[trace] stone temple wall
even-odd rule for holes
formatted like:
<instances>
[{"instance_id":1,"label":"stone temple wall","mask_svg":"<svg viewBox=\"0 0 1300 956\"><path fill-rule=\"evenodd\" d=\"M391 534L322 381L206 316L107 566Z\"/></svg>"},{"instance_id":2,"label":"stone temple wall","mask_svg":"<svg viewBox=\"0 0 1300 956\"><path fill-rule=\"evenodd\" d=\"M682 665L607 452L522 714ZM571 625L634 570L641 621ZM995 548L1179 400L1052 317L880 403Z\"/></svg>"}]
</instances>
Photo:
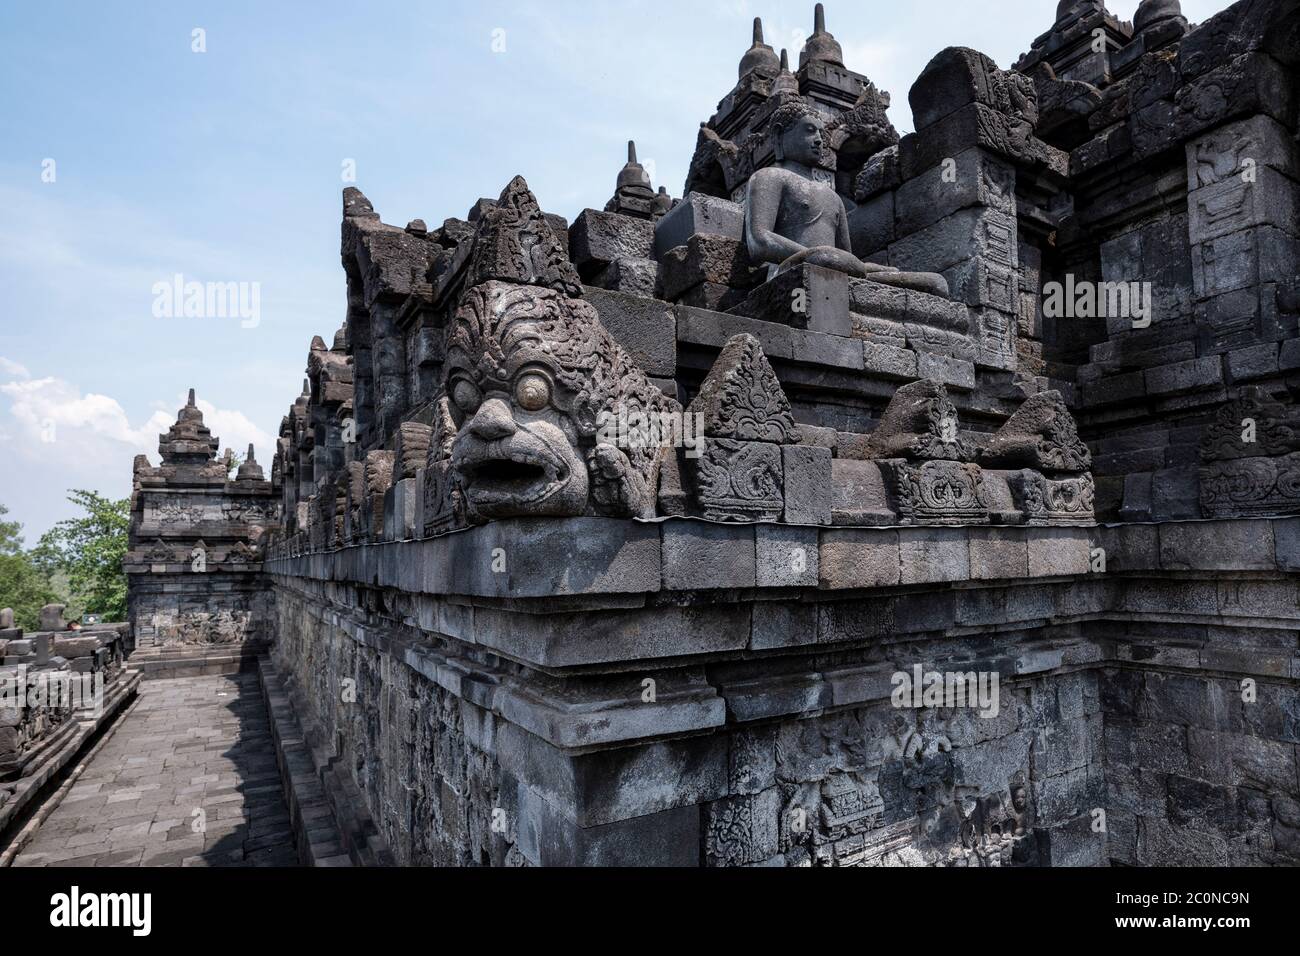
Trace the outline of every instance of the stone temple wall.
<instances>
[{"instance_id":1,"label":"stone temple wall","mask_svg":"<svg viewBox=\"0 0 1300 956\"><path fill-rule=\"evenodd\" d=\"M346 320L331 341L312 340L304 389L282 421L268 494L278 507L245 578L270 595L261 622L312 745L400 863L476 865L1293 865L1300 861L1300 538L1295 324L1300 8L1291 0L1245 0L1193 27L1174 0L1145 0L1128 24L1095 0L1067 0L1013 71L961 47L938 52L908 95L917 132L900 137L886 118L889 95L849 68L820 8L797 67L756 36L716 114L701 127L682 199L654 187L631 147L608 204L567 221L544 211L522 177L442 226L385 224L359 189L344 190L341 255L348 286ZM845 211L837 243L773 257L760 221L767 203L787 204L770 231L790 243L803 199ZM184 411L172 453L205 443ZM141 559L133 595L165 580ZM188 544L203 526L182 519L172 535Z\"/></svg>"},{"instance_id":2,"label":"stone temple wall","mask_svg":"<svg viewBox=\"0 0 1300 956\"><path fill-rule=\"evenodd\" d=\"M810 529L772 541L767 530L670 521L639 526L630 543L618 522L575 519L560 523L500 523L460 535L274 560L280 634L275 653L356 778L398 860L405 863L664 864L1041 864L1296 864L1295 810L1300 691L1295 676L1297 521L1210 522L1159 529L1149 525L1087 529ZM994 671L1001 677L999 710L895 707L893 675L920 665L924 671ZM814 586L773 579L783 548L806 546ZM546 571L529 561L561 535L587 543L574 563ZM520 560L520 588L487 570L502 545ZM1097 547L1109 556L1105 575L1083 570ZM891 565L898 579L883 588L876 577ZM1246 680L1256 682L1255 703L1242 702Z\"/></svg>"}]
</instances>

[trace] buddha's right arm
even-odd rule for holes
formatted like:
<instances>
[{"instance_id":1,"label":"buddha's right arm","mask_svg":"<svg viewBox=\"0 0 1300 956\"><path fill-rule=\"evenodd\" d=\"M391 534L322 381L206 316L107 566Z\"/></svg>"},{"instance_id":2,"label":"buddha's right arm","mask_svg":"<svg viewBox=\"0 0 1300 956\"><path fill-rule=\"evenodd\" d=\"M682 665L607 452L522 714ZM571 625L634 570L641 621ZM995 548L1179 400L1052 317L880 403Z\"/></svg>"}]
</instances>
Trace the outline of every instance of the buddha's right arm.
<instances>
[{"instance_id":1,"label":"buddha's right arm","mask_svg":"<svg viewBox=\"0 0 1300 956\"><path fill-rule=\"evenodd\" d=\"M806 250L803 245L774 231L782 197L782 185L778 182L770 181L756 173L751 179L747 193L745 217L745 235L747 250L751 259L758 263L765 262L780 264L793 255Z\"/></svg>"}]
</instances>

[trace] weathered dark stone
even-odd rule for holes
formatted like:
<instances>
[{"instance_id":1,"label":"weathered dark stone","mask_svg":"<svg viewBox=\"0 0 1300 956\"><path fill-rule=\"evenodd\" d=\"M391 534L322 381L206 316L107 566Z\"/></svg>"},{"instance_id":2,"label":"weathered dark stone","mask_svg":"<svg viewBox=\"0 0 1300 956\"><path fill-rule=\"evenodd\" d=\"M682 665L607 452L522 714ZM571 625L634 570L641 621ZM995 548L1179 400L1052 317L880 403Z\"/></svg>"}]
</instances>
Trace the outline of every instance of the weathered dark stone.
<instances>
[{"instance_id":1,"label":"weathered dark stone","mask_svg":"<svg viewBox=\"0 0 1300 956\"><path fill-rule=\"evenodd\" d=\"M693 236L717 236L743 242L743 211L739 205L719 198L692 191L667 214L655 223L653 244L655 257L661 259L669 250L686 245Z\"/></svg>"},{"instance_id":2,"label":"weathered dark stone","mask_svg":"<svg viewBox=\"0 0 1300 956\"><path fill-rule=\"evenodd\" d=\"M847 279L843 274L813 265L804 264L790 268L754 289L742 302L727 311L761 320L824 333L846 336L851 332Z\"/></svg>"},{"instance_id":3,"label":"weathered dark stone","mask_svg":"<svg viewBox=\"0 0 1300 956\"><path fill-rule=\"evenodd\" d=\"M588 281L612 263L621 259L648 259L653 256L654 224L646 220L632 218L612 213L586 209L576 218L569 232L570 255L581 276Z\"/></svg>"},{"instance_id":4,"label":"weathered dark stone","mask_svg":"<svg viewBox=\"0 0 1300 956\"><path fill-rule=\"evenodd\" d=\"M897 458L934 460L945 459L961 462L972 460L975 451L959 433L956 409L949 398L943 385L930 380L921 380L896 390L877 427L872 433L865 449L865 457L881 460Z\"/></svg>"},{"instance_id":5,"label":"weathered dark stone","mask_svg":"<svg viewBox=\"0 0 1300 956\"><path fill-rule=\"evenodd\" d=\"M1059 392L1048 391L1038 393L1026 400L991 439L980 447L979 460L983 465L995 467L1025 467L1054 472L1080 473L1089 469L1092 462L1091 453L1077 435L1075 423Z\"/></svg>"},{"instance_id":6,"label":"weathered dark stone","mask_svg":"<svg viewBox=\"0 0 1300 956\"><path fill-rule=\"evenodd\" d=\"M499 280L539 285L570 295L581 295L581 283L577 273L523 178L516 176L505 188L496 204L484 210L479 220L468 268L467 284L474 285L491 280Z\"/></svg>"},{"instance_id":7,"label":"weathered dark stone","mask_svg":"<svg viewBox=\"0 0 1300 956\"><path fill-rule=\"evenodd\" d=\"M1192 28L1172 0L1145 0L1126 24L1095 0L1067 0L1012 72L963 47L939 52L910 91L916 132L900 140L887 118L888 97L848 65L820 7L795 69L756 35L715 115L700 128L683 201L656 190L631 147L605 211L584 210L571 227L540 208L522 179L440 227L386 225L359 191L345 190L342 233L348 316L333 340L312 339L306 387L283 419L271 459L248 458L233 481L193 400L161 441L162 465L135 461L128 571L137 644L269 642L336 814L370 820L363 843L406 865L1293 865L1300 861L1300 666L1294 573L1300 566L1300 442L1295 421L1300 315L1296 66L1300 16L1285 0L1248 0ZM87 633L29 640L0 613L2 667L98 667L107 647ZM0 774L20 773L59 737L0 710ZM925 700L926 673L942 678L939 699ZM923 693L894 695L903 677Z\"/></svg>"},{"instance_id":8,"label":"weathered dark stone","mask_svg":"<svg viewBox=\"0 0 1300 956\"><path fill-rule=\"evenodd\" d=\"M676 319L672 308L659 301L608 290L587 288L583 296L598 312L601 324L648 376L672 378L676 370Z\"/></svg>"},{"instance_id":9,"label":"weathered dark stone","mask_svg":"<svg viewBox=\"0 0 1300 956\"><path fill-rule=\"evenodd\" d=\"M747 288L757 284L764 278L763 272L752 265L743 243L730 238L705 234L691 236L685 245L674 248L661 257L661 289L663 298L675 301L692 288L702 283L708 283L735 288Z\"/></svg>"}]
</instances>

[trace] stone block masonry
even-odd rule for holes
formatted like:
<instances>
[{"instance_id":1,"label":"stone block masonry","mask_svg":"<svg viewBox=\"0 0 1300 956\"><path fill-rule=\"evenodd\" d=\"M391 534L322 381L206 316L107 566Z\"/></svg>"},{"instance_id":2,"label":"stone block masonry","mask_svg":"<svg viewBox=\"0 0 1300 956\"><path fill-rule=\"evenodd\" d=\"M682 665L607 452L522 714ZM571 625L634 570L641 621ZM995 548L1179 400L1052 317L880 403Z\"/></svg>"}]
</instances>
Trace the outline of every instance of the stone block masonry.
<instances>
[{"instance_id":1,"label":"stone block masonry","mask_svg":"<svg viewBox=\"0 0 1300 956\"><path fill-rule=\"evenodd\" d=\"M268 644L260 675L271 696L297 831L316 809L341 823L320 846L356 862L412 865L915 866L1295 865L1300 862L1297 427L1297 120L1300 12L1287 0L1243 0L1194 28L1174 0L1143 0L1129 24L1093 1L1058 4L1055 21L1011 70L965 47L939 51L909 91L915 131L900 137L887 117L890 96L848 65L819 5L796 69L756 34L733 87L700 129L681 200L654 186L632 143L608 204L568 220L547 211L522 177L436 229L386 224L358 188L344 190L341 254L347 285L347 318L332 340L312 339L304 389L282 420L269 481L253 463L229 480L193 401L161 442L162 466L137 463L129 573L136 644Z\"/></svg>"},{"instance_id":2,"label":"stone block masonry","mask_svg":"<svg viewBox=\"0 0 1300 956\"><path fill-rule=\"evenodd\" d=\"M365 801L400 863L705 864L980 863L969 828L1024 819L1028 839L1013 840L1004 863L1296 863L1289 846L1297 742L1291 720L1300 662L1287 631L1297 621L1286 522L1264 520L1252 534L1258 546L1238 548L1235 521L1172 523L1163 527L952 529L903 540L891 529L823 530L791 541L819 571L819 583L756 582L754 527L661 522L648 543L616 543L621 521L555 530L610 543L605 565L629 571L523 600L469 579L460 594L403 585L407 566L492 566L494 552L530 552L528 523L500 522L461 535L270 561L280 618L277 666L300 683L343 764L360 767ZM997 716L950 708L898 709L891 699L894 675L919 665L927 672L976 671L1000 675ZM1165 799L1170 785L1184 788L1190 814L1202 789L1246 790L1256 810L1247 827L1206 816L1215 860L1193 852L1184 817ZM1124 780L1158 758L1164 797L1140 805L1144 831L1167 836L1140 851L1089 828L1098 810L1131 825L1133 799ZM400 618L360 610L372 590L403 595ZM846 832L828 823L839 800L863 811ZM973 823L964 815L976 797L1006 816ZM1221 748L1213 765L1193 760L1191 746ZM1109 557L1106 572L1084 571L1098 549ZM687 582L676 567L702 548ZM803 813L814 822L806 832L788 828ZM1240 697L1246 680L1258 686L1253 703ZM1126 733L1131 759L1109 742Z\"/></svg>"},{"instance_id":3,"label":"stone block masonry","mask_svg":"<svg viewBox=\"0 0 1300 956\"><path fill-rule=\"evenodd\" d=\"M271 598L259 571L264 534L280 521L280 507L273 481L267 480L251 446L235 477L230 480L226 463L217 459L218 440L204 424L192 389L188 401L168 433L160 436L161 465L153 468L142 455L135 462L128 555L123 559L129 582L128 600L131 630L136 648L196 647L258 645L268 641Z\"/></svg>"}]
</instances>

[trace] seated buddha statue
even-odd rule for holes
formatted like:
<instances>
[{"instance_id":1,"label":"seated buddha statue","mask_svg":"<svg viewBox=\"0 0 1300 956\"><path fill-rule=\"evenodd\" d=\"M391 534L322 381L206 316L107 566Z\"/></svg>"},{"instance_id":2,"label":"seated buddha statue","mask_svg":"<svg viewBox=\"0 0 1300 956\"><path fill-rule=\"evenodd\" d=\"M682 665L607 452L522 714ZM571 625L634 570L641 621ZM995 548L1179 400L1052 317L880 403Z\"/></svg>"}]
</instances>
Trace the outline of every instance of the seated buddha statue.
<instances>
[{"instance_id":1,"label":"seated buddha statue","mask_svg":"<svg viewBox=\"0 0 1300 956\"><path fill-rule=\"evenodd\" d=\"M902 272L896 268L863 261L851 252L847 210L835 188L825 160L826 140L824 121L815 109L796 99L780 106L771 118L770 129L775 141L775 164L756 171L748 181L744 226L746 246L752 261L774 265L776 274L806 263L887 284L948 296L947 280L938 274Z\"/></svg>"}]
</instances>

